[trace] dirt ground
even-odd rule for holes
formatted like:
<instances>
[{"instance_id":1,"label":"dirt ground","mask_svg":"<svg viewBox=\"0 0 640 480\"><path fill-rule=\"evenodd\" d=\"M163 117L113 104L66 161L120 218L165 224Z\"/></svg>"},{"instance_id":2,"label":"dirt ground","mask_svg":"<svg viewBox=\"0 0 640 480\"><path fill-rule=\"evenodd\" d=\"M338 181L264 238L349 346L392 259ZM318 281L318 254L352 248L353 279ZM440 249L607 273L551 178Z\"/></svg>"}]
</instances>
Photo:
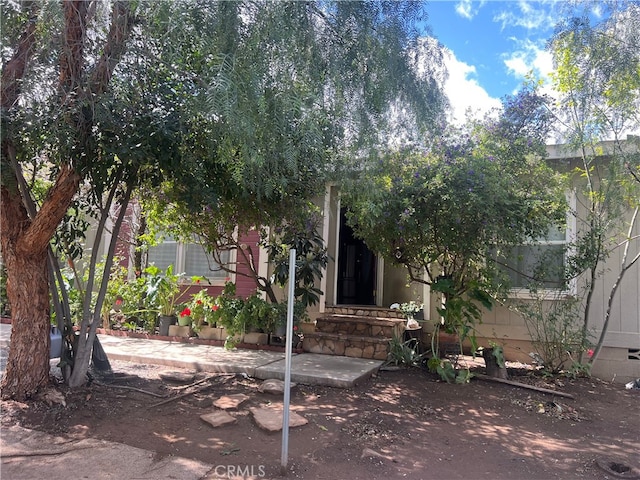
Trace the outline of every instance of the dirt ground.
<instances>
[{"instance_id":1,"label":"dirt ground","mask_svg":"<svg viewBox=\"0 0 640 480\"><path fill-rule=\"evenodd\" d=\"M289 478L320 479L489 479L587 479L640 478L640 392L594 379L546 379L522 368L510 370L511 379L574 395L574 400L475 378L467 385L446 384L422 368L382 372L353 389L297 385L292 391L291 407L310 422L289 432ZM268 433L258 428L247 408L282 402L281 396L258 392L259 381L239 375L215 375L182 371L194 377L182 384L160 378L176 369L112 361L113 376L99 377L89 386L71 392L60 386L66 405L42 398L28 403L2 402L2 426L14 424L75 439L89 437L108 440L155 451L158 457L172 455L197 459L218 467L206 478L263 478L280 477L281 433ZM238 423L214 429L199 417L216 409L211 403L222 395L243 393L251 397L234 412Z\"/></svg>"}]
</instances>

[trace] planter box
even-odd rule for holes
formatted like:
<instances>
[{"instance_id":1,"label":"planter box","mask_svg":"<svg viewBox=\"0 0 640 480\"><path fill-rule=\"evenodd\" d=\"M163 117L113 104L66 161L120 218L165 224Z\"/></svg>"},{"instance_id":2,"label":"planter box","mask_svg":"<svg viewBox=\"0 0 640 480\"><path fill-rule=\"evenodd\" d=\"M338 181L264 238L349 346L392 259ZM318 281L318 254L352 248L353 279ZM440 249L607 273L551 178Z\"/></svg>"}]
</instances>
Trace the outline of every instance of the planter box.
<instances>
[{"instance_id":1,"label":"planter box","mask_svg":"<svg viewBox=\"0 0 640 480\"><path fill-rule=\"evenodd\" d=\"M264 345L268 344L269 340L269 335L264 333L254 332L244 333L243 343L249 344Z\"/></svg>"},{"instance_id":2,"label":"planter box","mask_svg":"<svg viewBox=\"0 0 640 480\"><path fill-rule=\"evenodd\" d=\"M191 327L189 326L171 325L168 330L169 336L184 337L189 337L191 334Z\"/></svg>"},{"instance_id":3,"label":"planter box","mask_svg":"<svg viewBox=\"0 0 640 480\"><path fill-rule=\"evenodd\" d=\"M198 337L203 339L218 340L224 340L226 337L226 332L223 328L206 326L201 328L198 333ZM224 333L224 338L223 336Z\"/></svg>"}]
</instances>

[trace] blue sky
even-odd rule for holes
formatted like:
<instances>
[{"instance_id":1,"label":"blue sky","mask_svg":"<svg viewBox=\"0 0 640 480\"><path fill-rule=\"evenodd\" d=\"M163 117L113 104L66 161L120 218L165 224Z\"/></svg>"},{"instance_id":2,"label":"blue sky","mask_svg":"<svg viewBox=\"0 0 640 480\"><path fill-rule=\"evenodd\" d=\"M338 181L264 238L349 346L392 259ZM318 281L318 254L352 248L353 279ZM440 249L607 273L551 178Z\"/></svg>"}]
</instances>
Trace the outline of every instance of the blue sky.
<instances>
[{"instance_id":1,"label":"blue sky","mask_svg":"<svg viewBox=\"0 0 640 480\"><path fill-rule=\"evenodd\" d=\"M446 62L450 78L445 88L452 104L455 116L461 121L466 107L483 112L494 106L499 106L502 96L516 92L529 72L533 71L536 76L544 78L552 69L551 55L545 51L545 43L551 36L556 23L563 16L560 12L564 2L519 0L509 1L486 1L456 0L452 1L431 1L427 3L428 22L433 34L450 52Z\"/></svg>"}]
</instances>

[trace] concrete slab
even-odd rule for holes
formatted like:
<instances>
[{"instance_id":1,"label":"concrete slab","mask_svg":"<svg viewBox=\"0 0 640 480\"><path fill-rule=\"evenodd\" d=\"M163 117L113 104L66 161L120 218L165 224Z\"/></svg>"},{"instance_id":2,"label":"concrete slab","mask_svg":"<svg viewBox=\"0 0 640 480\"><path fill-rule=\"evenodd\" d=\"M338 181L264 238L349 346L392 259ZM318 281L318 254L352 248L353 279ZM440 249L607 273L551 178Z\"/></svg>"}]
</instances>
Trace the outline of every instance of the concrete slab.
<instances>
[{"instance_id":1,"label":"concrete slab","mask_svg":"<svg viewBox=\"0 0 640 480\"><path fill-rule=\"evenodd\" d=\"M110 359L146 364L153 364L213 373L241 373L263 380L272 378L284 380L285 353L265 350L229 350L215 346L99 334L99 338L102 346ZM369 377L382 365L383 361L346 357L304 353L294 355L292 359L292 381L297 383L348 388ZM8 350L9 338L11 329L10 325L0 324L0 377L3 372ZM57 365L58 360L54 358L53 362Z\"/></svg>"},{"instance_id":2,"label":"concrete slab","mask_svg":"<svg viewBox=\"0 0 640 480\"><path fill-rule=\"evenodd\" d=\"M70 466L90 466L88 471L92 480L122 479L157 480L163 479L198 480L202 478L213 469L213 465L186 458L170 456L160 458L153 452L123 444L92 439L71 440L16 426L3 427L0 441L2 478L17 480L29 480L38 479L61 480L70 478Z\"/></svg>"},{"instance_id":3,"label":"concrete slab","mask_svg":"<svg viewBox=\"0 0 640 480\"><path fill-rule=\"evenodd\" d=\"M256 368L284 359L284 353L260 350L227 350L222 347L134 338L99 335L101 344L109 358L132 362L162 365L214 373L243 373L254 377Z\"/></svg>"},{"instance_id":4,"label":"concrete slab","mask_svg":"<svg viewBox=\"0 0 640 480\"><path fill-rule=\"evenodd\" d=\"M379 369L383 362L376 360L317 354L305 353L292 357L292 364L291 381L303 384L320 385L348 388L369 377ZM261 379L274 378L284 380L285 359L259 367L255 369L255 377Z\"/></svg>"}]
</instances>

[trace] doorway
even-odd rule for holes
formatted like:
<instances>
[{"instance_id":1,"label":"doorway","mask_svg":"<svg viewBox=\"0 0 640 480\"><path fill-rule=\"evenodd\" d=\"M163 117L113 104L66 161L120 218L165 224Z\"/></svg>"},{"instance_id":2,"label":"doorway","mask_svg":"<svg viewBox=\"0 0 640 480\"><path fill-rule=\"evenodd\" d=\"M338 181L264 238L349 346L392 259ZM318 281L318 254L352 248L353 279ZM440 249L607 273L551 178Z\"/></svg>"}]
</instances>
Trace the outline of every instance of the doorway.
<instances>
[{"instance_id":1,"label":"doorway","mask_svg":"<svg viewBox=\"0 0 640 480\"><path fill-rule=\"evenodd\" d=\"M343 207L340 211L340 222L337 290L337 303L353 305L375 305L376 275L376 257L363 241L355 237L352 228L346 224L346 211Z\"/></svg>"}]
</instances>

